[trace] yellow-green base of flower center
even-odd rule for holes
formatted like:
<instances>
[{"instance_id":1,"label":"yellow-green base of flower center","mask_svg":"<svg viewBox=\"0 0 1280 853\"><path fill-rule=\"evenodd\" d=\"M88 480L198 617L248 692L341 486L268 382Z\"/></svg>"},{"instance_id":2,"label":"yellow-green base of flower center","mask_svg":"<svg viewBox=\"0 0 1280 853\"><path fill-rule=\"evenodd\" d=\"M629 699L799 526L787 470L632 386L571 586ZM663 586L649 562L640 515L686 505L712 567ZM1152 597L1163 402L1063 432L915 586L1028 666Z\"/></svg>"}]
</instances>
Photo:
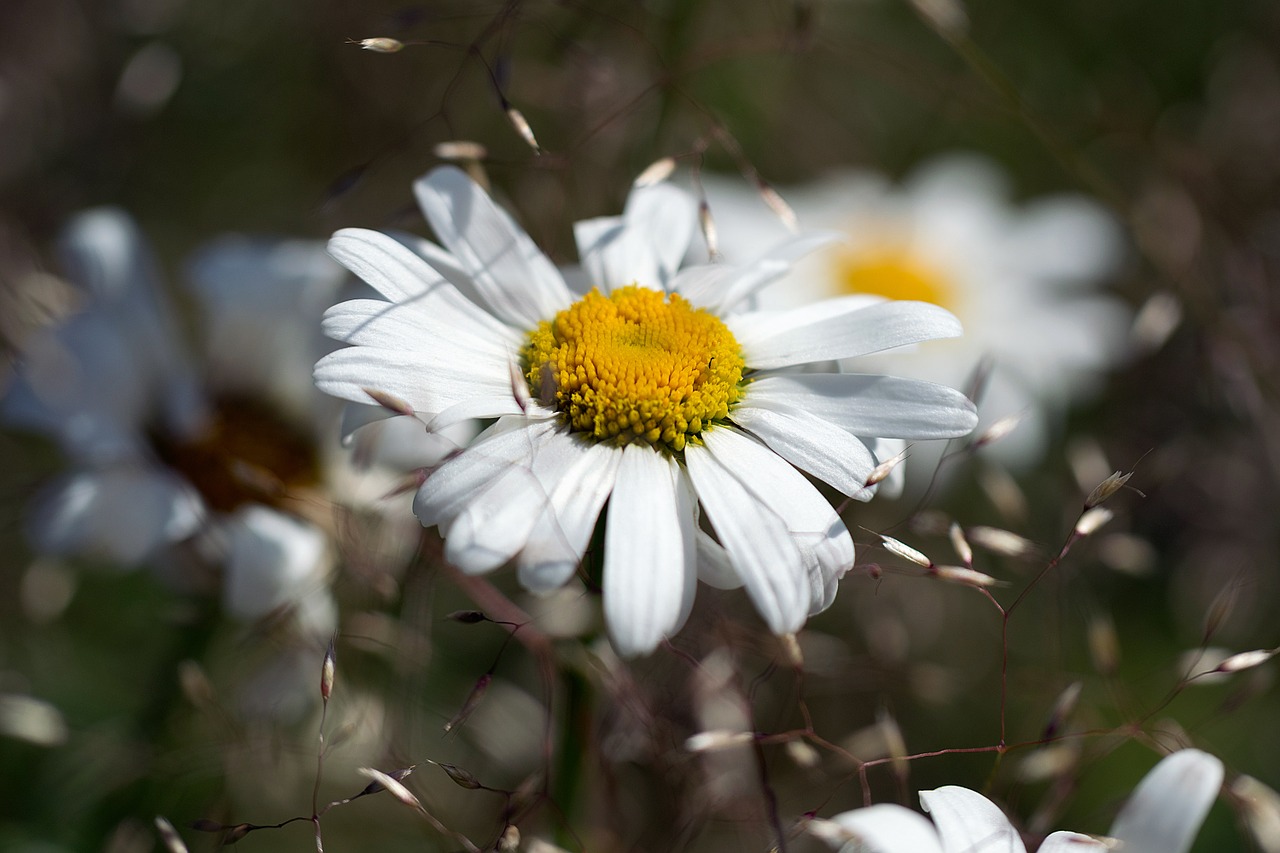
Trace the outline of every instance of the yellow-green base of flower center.
<instances>
[{"instance_id":1,"label":"yellow-green base of flower center","mask_svg":"<svg viewBox=\"0 0 1280 853\"><path fill-rule=\"evenodd\" d=\"M560 411L572 430L619 446L641 441L663 450L680 451L714 423L727 417L730 407L739 400L744 363L736 339L720 319L704 309L696 309L681 296L629 285L606 296L595 290L532 332L524 353L527 381L535 397Z\"/></svg>"}]
</instances>

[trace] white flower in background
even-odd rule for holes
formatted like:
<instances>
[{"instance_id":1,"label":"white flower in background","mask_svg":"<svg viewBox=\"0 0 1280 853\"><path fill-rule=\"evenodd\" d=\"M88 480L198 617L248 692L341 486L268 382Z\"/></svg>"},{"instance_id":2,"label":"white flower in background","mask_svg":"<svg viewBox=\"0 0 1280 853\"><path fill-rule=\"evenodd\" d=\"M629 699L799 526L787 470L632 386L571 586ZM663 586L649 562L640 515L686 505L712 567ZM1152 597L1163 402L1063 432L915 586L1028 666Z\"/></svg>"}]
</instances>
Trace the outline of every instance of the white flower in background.
<instances>
[{"instance_id":1,"label":"white flower in background","mask_svg":"<svg viewBox=\"0 0 1280 853\"><path fill-rule=\"evenodd\" d=\"M990 362L991 374L979 402L980 431L1003 417L1023 415L1017 429L987 450L1008 465L1025 466L1041 457L1054 422L1049 415L1070 400L1087 394L1122 354L1128 314L1117 299L1092 290L1115 271L1121 254L1120 232L1112 217L1097 203L1077 194L1051 196L1016 205L1010 202L1007 178L990 162L974 156L951 156L924 165L899 188L877 174L857 172L834 173L809 185L781 189L803 227L836 230L845 240L799 262L788 277L760 294L761 307L782 307L854 293L931 302L949 309L964 325L965 336L895 357L894 371L946 384L964 385L981 362ZM720 249L729 262L750 259L787 229L743 180L706 176L704 184L720 236Z\"/></svg>"},{"instance_id":2,"label":"white flower in background","mask_svg":"<svg viewBox=\"0 0 1280 853\"><path fill-rule=\"evenodd\" d=\"M845 851L863 853L1027 853L1019 833L994 803L972 790L954 785L920 793L921 806L932 816L932 822L912 810L893 804L882 804L845 812L831 819L812 821L810 831ZM1086 851L1122 850L1126 853L1187 853L1220 790L1224 773L1218 758L1194 749L1185 749L1165 757L1144 777L1112 825L1107 843L1079 833L1061 831L1050 834L1038 848L1039 853L1074 853Z\"/></svg>"},{"instance_id":3,"label":"white flower in background","mask_svg":"<svg viewBox=\"0 0 1280 853\"><path fill-rule=\"evenodd\" d=\"M578 295L523 231L462 172L446 166L415 184L418 200L442 245L360 229L340 230L330 242L330 253L387 299L342 302L325 314L325 333L348 345L316 364L316 384L327 393L365 404L377 398L423 415L436 430L469 418L496 419L467 449L434 470L416 495L414 511L425 526L440 525L447 559L466 573L483 573L514 561L523 584L533 591L552 591L574 576L604 506L603 605L611 639L622 655L646 654L684 625L699 577L720 586L743 586L772 631L789 634L833 600L838 580L853 564L853 540L833 508L806 479L801 469L847 495L867 500L866 478L879 461L860 436L914 439L963 435L976 420L970 401L949 388L908 378L795 371L789 368L960 334L954 316L932 305L849 297L778 313L729 313L820 241L806 236L778 246L757 266L709 265L677 270L697 229L692 198L665 184L634 191L623 215L578 222L575 233L590 292ZM715 540L698 525L703 510L716 534Z\"/></svg>"},{"instance_id":4,"label":"white flower in background","mask_svg":"<svg viewBox=\"0 0 1280 853\"><path fill-rule=\"evenodd\" d=\"M84 289L82 306L63 323L34 336L0 410L8 423L44 431L56 439L73 467L35 496L28 517L28 535L38 551L55 556L91 557L122 569L149 563L167 581L192 584L191 561L222 571L222 602L230 615L251 621L288 605L305 636L325 636L334 629L335 611L325 582L334 554L328 534L303 516L320 491L321 462L315 433L334 419L310 385L308 363L327 348L313 325L344 277L316 243L224 239L200 251L191 263L190 276L208 334L203 374L187 354L147 246L132 219L116 209L98 209L78 215L66 229L62 245L69 275Z\"/></svg>"}]
</instances>

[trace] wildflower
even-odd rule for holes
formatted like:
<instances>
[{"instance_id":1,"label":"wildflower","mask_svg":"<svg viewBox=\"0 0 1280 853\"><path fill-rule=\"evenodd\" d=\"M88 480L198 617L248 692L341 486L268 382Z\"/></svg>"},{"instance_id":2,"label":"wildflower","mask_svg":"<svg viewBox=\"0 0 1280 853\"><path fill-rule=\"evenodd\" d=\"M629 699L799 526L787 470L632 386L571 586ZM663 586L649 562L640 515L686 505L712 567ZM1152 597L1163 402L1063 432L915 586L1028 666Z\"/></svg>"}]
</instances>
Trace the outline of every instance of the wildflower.
<instances>
[{"instance_id":1,"label":"wildflower","mask_svg":"<svg viewBox=\"0 0 1280 853\"><path fill-rule=\"evenodd\" d=\"M417 493L414 510L424 526L440 525L447 559L466 573L483 573L514 560L525 587L550 592L573 576L604 507L603 597L609 633L620 654L644 654L683 626L699 575L720 586L743 586L771 630L785 636L832 602L838 580L853 563L853 542L840 517L797 468L858 499L870 498L867 478L880 461L860 435L919 440L965 434L976 421L971 403L955 390L914 379L788 370L960 333L954 317L936 306L853 296L779 313L731 312L818 241L812 235L792 239L752 266L707 265L678 269L696 230L696 207L687 195L665 183L634 189L622 216L582 221L574 228L589 292L577 294L523 231L459 170L442 166L415 184L418 200L443 247L360 229L340 230L330 242L330 253L389 300L352 300L329 309L323 328L348 347L321 359L314 374L322 391L367 404L372 390L404 400L436 429L470 418L497 419L468 449L431 473ZM512 385L512 363L528 383L527 394ZM716 538L699 525L704 511Z\"/></svg>"},{"instance_id":2,"label":"wildflower","mask_svg":"<svg viewBox=\"0 0 1280 853\"><path fill-rule=\"evenodd\" d=\"M200 250L190 264L190 286L203 312L206 351L198 362L185 348L150 252L134 221L117 209L95 209L76 216L66 229L63 243L68 271L85 292L81 310L33 338L0 411L8 423L48 433L59 443L72 468L37 494L28 515L28 536L37 550L53 556L91 558L125 569L147 564L169 582L189 589L204 572L187 572L191 559L220 572L223 605L230 615L248 621L288 608L301 635L318 638L331 633L336 613L325 582L334 550L327 530L305 515L324 487L317 434L330 428L332 405L307 382L308 368L324 347L314 321L333 298L344 276L316 244L299 241L266 242L227 237Z\"/></svg>"},{"instance_id":3,"label":"wildflower","mask_svg":"<svg viewBox=\"0 0 1280 853\"><path fill-rule=\"evenodd\" d=\"M933 822L910 810L890 803L844 812L829 820L814 821L809 831L836 846L851 842L862 842L850 848L876 853L1026 853L1021 836L995 804L978 793L957 785L919 793L923 809L931 815ZM1111 827L1109 844L1084 834L1062 831L1051 833L1039 847L1039 853L1073 853L1077 851L1122 849L1128 853L1187 853L1220 789L1223 777L1223 766L1217 758L1195 749L1185 749L1165 757L1139 784Z\"/></svg>"},{"instance_id":4,"label":"wildflower","mask_svg":"<svg viewBox=\"0 0 1280 853\"><path fill-rule=\"evenodd\" d=\"M931 302L951 310L964 324L965 337L900 355L894 372L949 384L963 383L985 361L992 366L979 400L980 428L992 453L1007 464L1026 465L1039 457L1051 426L1050 413L1070 399L1088 393L1100 373L1120 357L1125 334L1125 312L1115 299L1089 292L1088 287L1113 272L1119 253L1118 229L1100 205L1081 197L1061 195L1037 200L1019 208L1008 203L1005 177L990 163L976 157L951 156L923 166L899 189L872 173L845 173L826 176L812 185L783 191L804 226L838 230L846 239L798 265L786 280L760 296L762 307L786 306L852 293ZM703 183L723 234L719 249L730 262L753 256L758 245L787 230L742 181L706 177Z\"/></svg>"}]
</instances>

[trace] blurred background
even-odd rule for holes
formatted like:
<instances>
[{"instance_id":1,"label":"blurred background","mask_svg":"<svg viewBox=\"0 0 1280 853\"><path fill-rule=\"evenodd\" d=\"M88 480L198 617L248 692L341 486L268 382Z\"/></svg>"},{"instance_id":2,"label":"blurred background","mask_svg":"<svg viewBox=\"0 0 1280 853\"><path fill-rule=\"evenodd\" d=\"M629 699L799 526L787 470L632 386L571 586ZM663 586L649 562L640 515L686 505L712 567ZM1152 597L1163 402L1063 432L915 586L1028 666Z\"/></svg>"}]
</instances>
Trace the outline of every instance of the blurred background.
<instances>
[{"instance_id":1,"label":"blurred background","mask_svg":"<svg viewBox=\"0 0 1280 853\"><path fill-rule=\"evenodd\" d=\"M1122 226L1122 258L1098 285L1129 310L1124 357L1049 418L1044 451L1017 467L960 447L934 489L915 478L904 496L846 510L862 555L836 603L802 634L803 678L739 594L702 589L693 618L671 648L629 665L611 659L588 582L547 601L528 598L505 571L476 587L443 568L434 531L419 535L405 499L354 504L330 485L309 492L307 515L329 536L333 564L313 583L330 589L338 617L336 680L324 725L330 737L318 803L356 794L368 781L356 767L418 768L405 782L448 827L492 848L508 824L571 850L766 850L805 813L828 815L864 802L859 760L1000 742L1001 614L977 591L930 578L876 546L883 531L950 563L949 523L1009 531L1021 539L975 534L975 568L1002 580L992 595L1007 607L1063 545L1090 489L1117 468L1134 476L1107 504L1117 516L1034 588L1008 622L1008 742L1039 740L1064 689L1081 684L1062 747L923 758L868 767L865 785L874 800L915 804L915 790L960 783L990 793L1034 839L1057 827L1100 834L1161 747L1192 743L1267 786L1280 786L1280 703L1269 666L1178 687L1185 674L1213 668L1224 654L1280 644L1280 310L1280 11L1273 3L900 0L428 3L207 0L8 0L0 10L0 380L10 386L32 341L81 309L55 244L76 212L109 203L130 213L154 249L179 333L193 354L203 351L201 304L184 284L194 252L225 233L322 240L340 226L426 230L412 201L411 181L472 141L484 155L464 158L556 262L573 263L572 221L619 211L636 174L670 156L685 187L720 172L754 194L763 181L782 194L847 166L901 181L938 154L978 152L1005 172L1011 204L1060 193L1089 195ZM165 814L194 851L217 848L232 826L311 816L326 639L279 616L237 620L209 582L118 569L98 559L39 554L23 531L31 500L67 463L56 442L16 427L0 435L0 849L20 851L162 849L151 820ZM332 809L322 820L326 849L464 849L384 793ZM1222 796L1195 850L1264 849L1238 799ZM701 758L680 749L699 730L733 728L816 734L839 751L794 736ZM312 850L315 830L308 820L241 838L240 850ZM445 617L475 607L497 620L529 613L529 631ZM367 38L397 39L393 53L362 48ZM1207 646L1220 656L1198 667L1186 657ZM337 421L314 440L337 447ZM462 768L462 786L431 761Z\"/></svg>"}]
</instances>

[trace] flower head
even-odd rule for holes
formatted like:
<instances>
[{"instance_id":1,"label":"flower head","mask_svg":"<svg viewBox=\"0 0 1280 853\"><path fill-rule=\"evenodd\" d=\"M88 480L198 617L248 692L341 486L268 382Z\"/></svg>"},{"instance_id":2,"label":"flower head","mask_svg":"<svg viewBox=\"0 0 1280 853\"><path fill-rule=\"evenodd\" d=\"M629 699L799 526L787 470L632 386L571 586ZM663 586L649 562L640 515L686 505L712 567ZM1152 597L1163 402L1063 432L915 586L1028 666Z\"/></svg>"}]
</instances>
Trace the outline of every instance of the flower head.
<instances>
[{"instance_id":1,"label":"flower head","mask_svg":"<svg viewBox=\"0 0 1280 853\"><path fill-rule=\"evenodd\" d=\"M837 581L853 563L853 542L842 521L801 470L858 499L869 499L868 477L879 463L876 439L930 439L965 434L976 422L970 401L949 387L879 375L803 372L797 368L959 334L956 318L936 306L853 296L773 314L737 309L823 239L807 235L782 244L751 266L709 265L679 268L696 231L696 206L688 195L664 183L634 189L622 216L580 221L575 228L585 285L577 292L523 231L461 171L445 166L415 184L420 204L442 245L357 229L340 230L330 242L331 254L386 297L340 303L325 314L324 331L350 347L331 353L316 365L317 385L332 394L361 404L391 394L439 429L469 418L497 419L464 451L427 477L414 501L420 522L442 528L446 558L463 571L480 574L514 561L525 587L551 591L573 576L604 508L603 595L610 636L622 654L646 653L684 625L699 577L718 586L743 586L773 632L788 634L832 601ZM704 512L714 537L699 524Z\"/></svg>"},{"instance_id":2,"label":"flower head","mask_svg":"<svg viewBox=\"0 0 1280 853\"><path fill-rule=\"evenodd\" d=\"M285 606L293 609L300 630L325 637L333 628L334 608L324 581L333 554L327 533L301 516L298 496L319 488L322 464L316 441L323 415L304 372L288 376L288 360L298 348L309 363L323 344L313 321L336 292L343 275L316 244L226 238L200 250L190 264L190 279L208 331L203 359L192 358L182 339L151 253L136 224L122 211L104 208L81 213L67 226L62 243L67 269L83 292L80 308L63 322L34 335L0 410L8 423L45 432L58 441L72 468L37 494L28 514L28 534L37 551L56 556L91 557L122 569L148 564L178 586L189 587L200 573L182 572L192 554L222 574L222 600L230 615L253 620ZM181 558L171 547L185 545Z\"/></svg>"},{"instance_id":3,"label":"flower head","mask_svg":"<svg viewBox=\"0 0 1280 853\"><path fill-rule=\"evenodd\" d=\"M847 238L798 265L791 276L760 296L763 307L780 307L851 293L919 300L947 307L964 323L964 337L895 357L894 371L938 382L963 383L981 364L990 366L979 401L982 429L1015 415L1018 427L987 450L1011 465L1033 462L1044 449L1053 408L1090 390L1101 373L1122 355L1126 315L1118 300L1088 290L1114 271L1119 255L1118 231L1111 217L1096 203L1079 196L1053 196L1016 207L1009 202L1006 178L991 162L972 156L952 156L924 165L899 188L874 174L845 172L784 192L803 226L833 229ZM704 181L722 236L719 250L730 260L753 257L760 243L787 232L774 214L741 182L711 177Z\"/></svg>"},{"instance_id":4,"label":"flower head","mask_svg":"<svg viewBox=\"0 0 1280 853\"><path fill-rule=\"evenodd\" d=\"M932 823L914 811L890 803L844 812L829 820L814 821L813 832L838 847L855 841L861 843L848 849L876 853L1027 853L1020 835L997 806L979 793L957 785L919 793L922 807L933 819ZM1039 853L1081 853L1117 849L1132 853L1187 853L1218 793L1223 779L1223 766L1217 758L1192 748L1167 755L1140 783L1110 829L1111 845L1079 833L1061 831L1050 834L1038 848Z\"/></svg>"}]
</instances>

